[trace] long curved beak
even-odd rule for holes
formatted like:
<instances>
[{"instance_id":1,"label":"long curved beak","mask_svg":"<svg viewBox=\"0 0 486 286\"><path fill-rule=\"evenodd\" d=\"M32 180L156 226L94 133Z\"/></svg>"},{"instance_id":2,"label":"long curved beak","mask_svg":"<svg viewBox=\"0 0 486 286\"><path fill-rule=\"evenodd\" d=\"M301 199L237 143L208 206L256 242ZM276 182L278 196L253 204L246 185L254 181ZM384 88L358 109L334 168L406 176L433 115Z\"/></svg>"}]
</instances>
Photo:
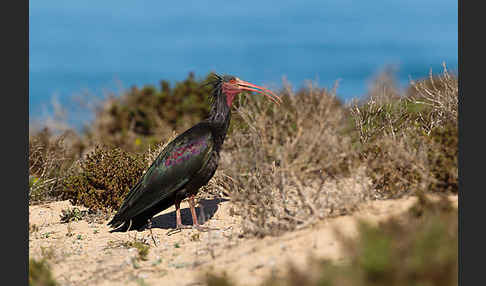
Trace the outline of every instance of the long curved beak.
<instances>
[{"instance_id":1,"label":"long curved beak","mask_svg":"<svg viewBox=\"0 0 486 286\"><path fill-rule=\"evenodd\" d=\"M258 86L242 80L238 79L237 78L237 83L238 87L242 90L251 91L264 95L278 105L283 101L275 94L271 91L263 87Z\"/></svg>"}]
</instances>

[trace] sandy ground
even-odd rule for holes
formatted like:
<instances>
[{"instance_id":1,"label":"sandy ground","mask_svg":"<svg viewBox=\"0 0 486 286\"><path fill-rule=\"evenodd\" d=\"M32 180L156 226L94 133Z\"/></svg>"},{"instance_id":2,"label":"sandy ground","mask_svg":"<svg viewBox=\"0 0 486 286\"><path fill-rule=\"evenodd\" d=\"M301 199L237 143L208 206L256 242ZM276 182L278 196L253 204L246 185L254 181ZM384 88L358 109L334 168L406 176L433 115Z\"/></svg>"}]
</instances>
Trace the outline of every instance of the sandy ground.
<instances>
[{"instance_id":1,"label":"sandy ground","mask_svg":"<svg viewBox=\"0 0 486 286\"><path fill-rule=\"evenodd\" d=\"M61 211L73 207L68 201L64 201L29 207L29 224L35 229L29 233L29 257L38 259L44 257L48 260L55 279L62 285L202 285L201 280L206 272L226 273L241 285L255 285L270 275L283 275L289 262L299 267L305 267L309 256L329 258L337 262L345 261L335 234L334 229L339 229L341 233L351 236L356 235L356 223L359 218L372 222L377 222L407 210L416 201L415 196L398 200L374 201L362 205L359 210L352 215L329 219L307 228L285 234L279 237L267 237L262 239L241 237L240 221L238 216L232 216L230 201L217 199L200 201L198 211L200 220L206 219L205 225L220 229L207 232L187 230L168 236L167 231L175 226L175 211L173 207L155 216L152 230L158 246L155 246L149 231L122 233L110 233L105 221L101 223L82 221L61 223L60 219ZM140 260L137 249L126 247L127 243L138 240L148 242L151 246L145 260ZM192 223L187 203L183 203L182 215L184 225ZM457 208L457 196L449 196L451 200Z\"/></svg>"}]
</instances>

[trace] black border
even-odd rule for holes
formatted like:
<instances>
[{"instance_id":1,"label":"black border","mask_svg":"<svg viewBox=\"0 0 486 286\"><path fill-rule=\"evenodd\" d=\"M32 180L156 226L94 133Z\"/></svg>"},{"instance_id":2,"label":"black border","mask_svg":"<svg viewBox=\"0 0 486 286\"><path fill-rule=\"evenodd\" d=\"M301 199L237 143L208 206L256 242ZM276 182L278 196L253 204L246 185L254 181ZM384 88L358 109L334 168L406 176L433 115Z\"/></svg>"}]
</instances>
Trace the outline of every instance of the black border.
<instances>
[{"instance_id":1,"label":"black border","mask_svg":"<svg viewBox=\"0 0 486 286\"><path fill-rule=\"evenodd\" d=\"M459 178L458 185L459 189L458 198L458 285L465 285L464 278L464 273L463 269L464 265L464 257L463 244L464 240L463 221L463 212L464 206L463 191L464 187L463 176L463 168L461 167L463 164L463 145L464 141L463 134L463 102L460 95L463 95L463 59L462 55L463 33L462 1L458 0L458 87L459 91L458 106L458 133L459 137L458 144L458 174Z\"/></svg>"},{"instance_id":2,"label":"black border","mask_svg":"<svg viewBox=\"0 0 486 286\"><path fill-rule=\"evenodd\" d=\"M464 273L463 269L464 265L464 254L463 245L464 241L463 220L464 215L463 212L464 208L463 189L464 191L463 173L464 169L462 167L464 161L463 154L464 145L463 126L463 102L461 96L463 93L463 59L462 55L463 47L462 49L463 41L463 22L462 11L463 13L462 1L458 0L458 87L459 91L458 106L458 131L459 136L458 145L458 173L459 179L458 184L459 188L458 199L458 285L465 285Z\"/></svg>"},{"instance_id":3,"label":"black border","mask_svg":"<svg viewBox=\"0 0 486 286\"><path fill-rule=\"evenodd\" d=\"M19 73L22 73L21 80L21 84L17 85L23 87L22 95L17 96L22 112L15 113L21 118L17 121L22 125L14 131L20 134L23 145L19 142L14 143L25 160L22 161L20 156L14 161L18 161L20 171L13 177L16 181L15 185L22 183L20 190L12 189L12 191L16 191L16 196L18 196L18 203L12 204L12 207L15 207L17 212L20 212L18 216L20 221L15 223L15 227L22 236L14 237L15 243L19 243L25 252L25 255L18 255L20 267L16 268L22 273L18 274L14 270L17 279L11 281L18 281L20 277L25 277L26 285L28 284L29 236L29 228L28 193L29 185L28 181L29 171L28 157L29 151L28 143L29 117L29 25L29 0L16 2L21 10L18 20L20 29L16 31L19 40L22 44L19 50L21 60L17 64L19 69ZM24 202L24 208L16 207L22 204ZM15 176L21 177L17 180ZM12 14L17 16L17 13ZM16 107L14 110L18 110Z\"/></svg>"},{"instance_id":4,"label":"black border","mask_svg":"<svg viewBox=\"0 0 486 286\"><path fill-rule=\"evenodd\" d=\"M459 285L481 285L484 278L480 276L484 271L484 259L486 235L483 234L484 226L484 214L482 213L484 200L484 159L485 142L482 136L484 132L484 105L479 101L485 98L484 83L484 46L481 41L483 37L483 10L478 6L474 7L470 4L479 2L458 0L458 59L459 69L458 73L459 79L459 152L458 156L459 164L459 277ZM469 139L466 139L466 134L469 134Z\"/></svg>"},{"instance_id":5,"label":"black border","mask_svg":"<svg viewBox=\"0 0 486 286\"><path fill-rule=\"evenodd\" d=\"M28 285L28 258L29 254L28 233L28 150L28 126L29 82L28 67L29 51L28 46L29 36L28 32L29 18L29 1L21 1L5 2L2 8L2 26L3 30L2 45L2 87L7 89L2 91L3 102L1 115L2 139L2 166L4 170L2 174L1 203L0 214L2 223L0 224L3 232L2 238L4 254L4 262L8 264L3 274L8 275L2 279L8 284Z\"/></svg>"}]
</instances>

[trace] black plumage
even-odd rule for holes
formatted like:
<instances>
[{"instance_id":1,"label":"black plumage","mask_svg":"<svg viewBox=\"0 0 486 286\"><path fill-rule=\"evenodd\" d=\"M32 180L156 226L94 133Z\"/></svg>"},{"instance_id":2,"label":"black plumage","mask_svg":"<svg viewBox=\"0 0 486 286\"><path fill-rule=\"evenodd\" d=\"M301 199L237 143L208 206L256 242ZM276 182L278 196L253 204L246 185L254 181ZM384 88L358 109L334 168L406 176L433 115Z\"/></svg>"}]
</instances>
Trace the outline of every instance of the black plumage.
<instances>
[{"instance_id":1,"label":"black plumage","mask_svg":"<svg viewBox=\"0 0 486 286\"><path fill-rule=\"evenodd\" d=\"M200 188L209 182L218 167L219 153L227 133L231 117L231 108L234 97L242 91L254 91L267 96L276 103L279 98L267 89L251 84L229 75L221 76L213 73L212 80L208 83L213 85L212 102L209 117L179 135L164 148L136 185L130 190L120 208L114 217L108 224L116 231L139 230L144 228L154 215L166 209L175 204L176 208L176 220L177 228L186 228L181 222L180 211L180 203L184 198L189 198L194 227L201 229L196 217L194 198Z\"/></svg>"}]
</instances>

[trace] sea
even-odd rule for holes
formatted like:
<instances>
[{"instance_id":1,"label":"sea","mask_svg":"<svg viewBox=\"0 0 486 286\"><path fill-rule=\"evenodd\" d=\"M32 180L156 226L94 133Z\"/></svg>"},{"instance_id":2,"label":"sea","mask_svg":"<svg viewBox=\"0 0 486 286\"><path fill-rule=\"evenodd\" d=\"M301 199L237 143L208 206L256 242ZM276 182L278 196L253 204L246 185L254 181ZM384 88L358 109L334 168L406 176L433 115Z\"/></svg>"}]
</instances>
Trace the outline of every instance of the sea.
<instances>
[{"instance_id":1,"label":"sea","mask_svg":"<svg viewBox=\"0 0 486 286\"><path fill-rule=\"evenodd\" d=\"M162 1L146 0L142 1L112 0L97 1L29 0L29 123L53 116L57 106L65 108L67 121L77 128L93 119L93 113L80 107L80 97L94 101L109 94L120 94L127 88L149 84L157 86L162 79L173 83L184 80L191 71L200 80L210 72L233 75L256 84L279 90L285 81L297 89L310 82L320 87L332 88L337 84L337 95L345 101L365 95L373 78L386 68L392 67L398 83L403 88L412 80L424 78L430 73L442 73L444 62L450 71L458 71L458 2L450 0L384 0L362 1L336 0L268 1L262 0L228 1L215 0L209 1Z\"/></svg>"}]
</instances>

